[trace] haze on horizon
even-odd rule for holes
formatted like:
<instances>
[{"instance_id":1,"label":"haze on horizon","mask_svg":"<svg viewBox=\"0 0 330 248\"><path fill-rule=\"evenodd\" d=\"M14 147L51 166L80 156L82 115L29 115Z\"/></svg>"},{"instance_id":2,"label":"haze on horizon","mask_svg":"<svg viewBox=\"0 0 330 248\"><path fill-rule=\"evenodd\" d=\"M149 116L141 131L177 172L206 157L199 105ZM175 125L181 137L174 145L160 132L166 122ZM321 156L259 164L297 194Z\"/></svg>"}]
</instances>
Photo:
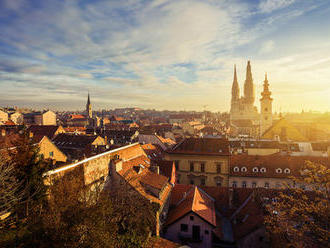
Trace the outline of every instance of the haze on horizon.
<instances>
[{"instance_id":1,"label":"haze on horizon","mask_svg":"<svg viewBox=\"0 0 330 248\"><path fill-rule=\"evenodd\" d=\"M256 105L259 109L259 99L265 72L267 72L273 99L274 112L310 110L330 111L330 28L330 2L326 0L247 0L243 1L187 0L174 1L164 0L146 1L148 0L109 1L93 0L67 1L49 0L1 0L0 6L0 106L14 106L65 110L83 109L89 90L94 109L124 107L139 107L152 109L189 110L203 110L203 106L207 105L207 110L216 111L229 111L233 76L233 67L236 63L239 83L241 90L245 79L246 61L251 60L252 70L256 91Z\"/></svg>"}]
</instances>

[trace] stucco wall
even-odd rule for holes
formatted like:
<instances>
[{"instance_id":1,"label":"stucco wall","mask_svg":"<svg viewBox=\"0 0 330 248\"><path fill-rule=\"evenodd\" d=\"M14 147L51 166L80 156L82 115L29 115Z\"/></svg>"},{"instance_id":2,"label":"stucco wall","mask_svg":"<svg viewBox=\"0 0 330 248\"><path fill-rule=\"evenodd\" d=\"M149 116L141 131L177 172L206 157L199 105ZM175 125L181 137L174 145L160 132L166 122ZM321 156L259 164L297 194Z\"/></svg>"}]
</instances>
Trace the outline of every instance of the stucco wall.
<instances>
[{"instance_id":1,"label":"stucco wall","mask_svg":"<svg viewBox=\"0 0 330 248\"><path fill-rule=\"evenodd\" d=\"M191 247L201 247L205 248L212 247L212 234L213 226L208 223L202 219L197 215L193 213L190 213L176 222L167 227L166 234L165 232L163 236L168 239L181 244L180 235L187 237L192 237L192 229L193 225L200 226L200 235L202 239L202 242L198 243L189 243L190 248ZM181 224L187 224L188 226L188 231L186 232L181 232ZM190 220L190 216L194 216L194 220ZM205 230L207 230L209 234L205 234Z\"/></svg>"},{"instance_id":2,"label":"stucco wall","mask_svg":"<svg viewBox=\"0 0 330 248\"><path fill-rule=\"evenodd\" d=\"M178 178L180 184L190 184L190 179L189 175L193 175L197 177L201 176L205 177L205 186L216 186L216 178L220 176L223 180L222 181L222 186L228 186L229 161L229 156L212 156L192 155L170 154L165 154L165 159L172 161L179 161L177 172ZM195 179L193 184L200 185L201 180L197 178ZM192 161L194 164L194 170L192 173L190 170L190 164ZM221 173L217 173L217 164L221 164ZM205 165L205 170L203 173L201 170L201 165L203 162Z\"/></svg>"},{"instance_id":3,"label":"stucco wall","mask_svg":"<svg viewBox=\"0 0 330 248\"><path fill-rule=\"evenodd\" d=\"M60 162L66 162L67 160L67 156L61 151L45 136L39 144L40 154L42 154L43 155L45 159L53 159ZM49 156L52 155L49 153L53 152L53 156Z\"/></svg>"}]
</instances>

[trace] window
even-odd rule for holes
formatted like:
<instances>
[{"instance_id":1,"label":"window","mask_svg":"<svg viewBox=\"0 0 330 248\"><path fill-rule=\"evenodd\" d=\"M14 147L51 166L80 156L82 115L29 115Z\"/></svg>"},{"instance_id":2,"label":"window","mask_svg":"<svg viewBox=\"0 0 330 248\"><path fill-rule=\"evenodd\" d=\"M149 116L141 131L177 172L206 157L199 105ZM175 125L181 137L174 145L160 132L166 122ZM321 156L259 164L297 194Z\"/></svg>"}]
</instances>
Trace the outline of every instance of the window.
<instances>
[{"instance_id":1,"label":"window","mask_svg":"<svg viewBox=\"0 0 330 248\"><path fill-rule=\"evenodd\" d=\"M252 182L252 188L256 188L257 184L256 182Z\"/></svg>"},{"instance_id":2,"label":"window","mask_svg":"<svg viewBox=\"0 0 330 248\"><path fill-rule=\"evenodd\" d=\"M205 234L208 235L209 234L209 230L205 230Z\"/></svg>"},{"instance_id":3,"label":"window","mask_svg":"<svg viewBox=\"0 0 330 248\"><path fill-rule=\"evenodd\" d=\"M246 182L244 180L242 183L242 188L246 188Z\"/></svg>"},{"instance_id":4,"label":"window","mask_svg":"<svg viewBox=\"0 0 330 248\"><path fill-rule=\"evenodd\" d=\"M181 224L180 230L183 232L187 232L188 230L188 225L186 224Z\"/></svg>"},{"instance_id":5,"label":"window","mask_svg":"<svg viewBox=\"0 0 330 248\"><path fill-rule=\"evenodd\" d=\"M260 170L260 172L265 173L266 172L266 168L262 167Z\"/></svg>"},{"instance_id":6,"label":"window","mask_svg":"<svg viewBox=\"0 0 330 248\"><path fill-rule=\"evenodd\" d=\"M221 187L222 183L221 179L217 179L216 184L218 187Z\"/></svg>"},{"instance_id":7,"label":"window","mask_svg":"<svg viewBox=\"0 0 330 248\"><path fill-rule=\"evenodd\" d=\"M194 170L194 163L192 162L190 162L190 171L193 172Z\"/></svg>"},{"instance_id":8,"label":"window","mask_svg":"<svg viewBox=\"0 0 330 248\"><path fill-rule=\"evenodd\" d=\"M253 170L253 172L258 172L258 168L256 167L254 167Z\"/></svg>"},{"instance_id":9,"label":"window","mask_svg":"<svg viewBox=\"0 0 330 248\"><path fill-rule=\"evenodd\" d=\"M190 180L190 184L193 185L194 185L194 180Z\"/></svg>"},{"instance_id":10,"label":"window","mask_svg":"<svg viewBox=\"0 0 330 248\"><path fill-rule=\"evenodd\" d=\"M238 187L237 186L237 182L235 181L233 181L232 186L234 188Z\"/></svg>"},{"instance_id":11,"label":"window","mask_svg":"<svg viewBox=\"0 0 330 248\"><path fill-rule=\"evenodd\" d=\"M201 163L201 172L205 172L205 164L203 163Z\"/></svg>"},{"instance_id":12,"label":"window","mask_svg":"<svg viewBox=\"0 0 330 248\"><path fill-rule=\"evenodd\" d=\"M194 220L194 216L190 216L190 220L193 221Z\"/></svg>"},{"instance_id":13,"label":"window","mask_svg":"<svg viewBox=\"0 0 330 248\"><path fill-rule=\"evenodd\" d=\"M241 170L242 172L246 172L247 170L247 168L246 167L242 167Z\"/></svg>"},{"instance_id":14,"label":"window","mask_svg":"<svg viewBox=\"0 0 330 248\"><path fill-rule=\"evenodd\" d=\"M221 163L220 163L216 165L217 167L217 173L221 173Z\"/></svg>"},{"instance_id":15,"label":"window","mask_svg":"<svg viewBox=\"0 0 330 248\"><path fill-rule=\"evenodd\" d=\"M269 111L268 110L267 106L265 109L265 112Z\"/></svg>"},{"instance_id":16,"label":"window","mask_svg":"<svg viewBox=\"0 0 330 248\"><path fill-rule=\"evenodd\" d=\"M203 185L204 187L205 183L205 179L203 177L201 180L201 185Z\"/></svg>"},{"instance_id":17,"label":"window","mask_svg":"<svg viewBox=\"0 0 330 248\"><path fill-rule=\"evenodd\" d=\"M265 188L269 189L267 188L269 188L269 183L267 181L265 184Z\"/></svg>"},{"instance_id":18,"label":"window","mask_svg":"<svg viewBox=\"0 0 330 248\"><path fill-rule=\"evenodd\" d=\"M50 152L49 153L49 157L53 157L54 156L54 152L52 151Z\"/></svg>"},{"instance_id":19,"label":"window","mask_svg":"<svg viewBox=\"0 0 330 248\"><path fill-rule=\"evenodd\" d=\"M276 173L282 173L282 169L281 168L277 168L276 171Z\"/></svg>"},{"instance_id":20,"label":"window","mask_svg":"<svg viewBox=\"0 0 330 248\"><path fill-rule=\"evenodd\" d=\"M234 167L233 171L234 169L234 172L238 172L239 171L239 167Z\"/></svg>"},{"instance_id":21,"label":"window","mask_svg":"<svg viewBox=\"0 0 330 248\"><path fill-rule=\"evenodd\" d=\"M289 168L285 168L287 169L284 169L284 173L289 174L290 173L290 169Z\"/></svg>"}]
</instances>

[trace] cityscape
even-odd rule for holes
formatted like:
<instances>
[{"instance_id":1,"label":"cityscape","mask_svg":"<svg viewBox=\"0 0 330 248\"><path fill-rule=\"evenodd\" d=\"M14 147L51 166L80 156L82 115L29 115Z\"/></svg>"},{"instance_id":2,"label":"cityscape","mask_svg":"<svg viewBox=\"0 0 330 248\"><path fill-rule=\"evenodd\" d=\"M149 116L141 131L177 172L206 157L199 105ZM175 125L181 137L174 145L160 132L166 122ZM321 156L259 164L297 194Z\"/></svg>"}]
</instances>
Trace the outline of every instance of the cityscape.
<instances>
[{"instance_id":1,"label":"cityscape","mask_svg":"<svg viewBox=\"0 0 330 248\"><path fill-rule=\"evenodd\" d=\"M323 29L330 24L330 4L326 1L289 0L217 1L206 0L104 1L70 1L2 0L0 6L0 95L0 247L183 247L199 248L292 247L329 247L330 140L329 31Z\"/></svg>"}]
</instances>

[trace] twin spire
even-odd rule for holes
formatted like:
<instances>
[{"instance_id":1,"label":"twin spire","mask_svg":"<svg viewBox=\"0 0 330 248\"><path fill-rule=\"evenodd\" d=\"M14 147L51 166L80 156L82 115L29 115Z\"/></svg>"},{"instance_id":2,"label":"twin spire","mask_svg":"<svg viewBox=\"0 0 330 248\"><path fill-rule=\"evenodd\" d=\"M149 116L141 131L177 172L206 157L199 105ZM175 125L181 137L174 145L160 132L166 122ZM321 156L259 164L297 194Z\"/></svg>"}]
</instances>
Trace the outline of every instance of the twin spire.
<instances>
[{"instance_id":1,"label":"twin spire","mask_svg":"<svg viewBox=\"0 0 330 248\"><path fill-rule=\"evenodd\" d=\"M243 97L245 102L253 105L255 100L255 87L253 83L253 79L252 74L250 61L248 61L247 64L246 73L246 77L244 85L244 95ZM238 101L240 98L240 91L238 82L237 77L236 65L234 65L234 76L232 88L232 102ZM267 77L267 72L265 75L264 85L264 90L262 94L263 97L267 96L270 97L271 93L269 90L269 85Z\"/></svg>"},{"instance_id":2,"label":"twin spire","mask_svg":"<svg viewBox=\"0 0 330 248\"><path fill-rule=\"evenodd\" d=\"M253 104L255 100L255 93L252 75L250 62L249 60L247 64L246 75L246 79L244 85L244 98L247 104L248 103L253 105ZM240 91L237 78L236 65L234 67L234 78L232 88L232 101L236 101L240 99Z\"/></svg>"}]
</instances>

